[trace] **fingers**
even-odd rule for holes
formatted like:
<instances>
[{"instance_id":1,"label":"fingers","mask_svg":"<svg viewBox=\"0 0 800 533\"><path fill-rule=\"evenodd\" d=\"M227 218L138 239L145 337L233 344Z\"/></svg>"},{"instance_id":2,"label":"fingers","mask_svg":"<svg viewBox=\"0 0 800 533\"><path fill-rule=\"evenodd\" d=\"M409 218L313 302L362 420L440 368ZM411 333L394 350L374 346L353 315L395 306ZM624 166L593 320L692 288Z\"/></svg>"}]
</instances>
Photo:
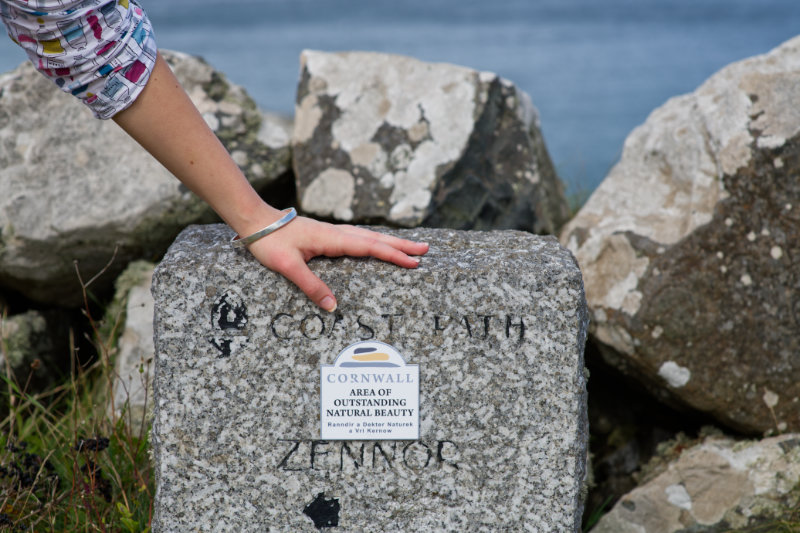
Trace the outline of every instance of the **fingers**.
<instances>
[{"instance_id":1,"label":"fingers","mask_svg":"<svg viewBox=\"0 0 800 533\"><path fill-rule=\"evenodd\" d=\"M337 226L342 231L349 234L360 236L366 238L373 239L386 244L408 255L413 255L417 256L424 255L429 249L428 243L423 243L407 240L366 229L353 226Z\"/></svg>"},{"instance_id":2,"label":"fingers","mask_svg":"<svg viewBox=\"0 0 800 533\"><path fill-rule=\"evenodd\" d=\"M420 258L410 256L406 253L393 247L385 243L369 239L362 238L351 245L350 251L346 251L345 255L362 256L368 256L406 268L415 268L419 266L420 262Z\"/></svg>"},{"instance_id":3,"label":"fingers","mask_svg":"<svg viewBox=\"0 0 800 533\"><path fill-rule=\"evenodd\" d=\"M302 258L298 256L296 258L282 261L273 268L292 282L317 305L328 312L333 312L337 306L336 300L332 292L323 281L312 272Z\"/></svg>"},{"instance_id":4,"label":"fingers","mask_svg":"<svg viewBox=\"0 0 800 533\"><path fill-rule=\"evenodd\" d=\"M409 256L419 256L427 253L429 247L427 243L419 243L362 228L346 225L329 226L335 233L328 238L329 247L321 253L328 256L336 256L373 257L406 268L416 268L420 262L419 258Z\"/></svg>"},{"instance_id":5,"label":"fingers","mask_svg":"<svg viewBox=\"0 0 800 533\"><path fill-rule=\"evenodd\" d=\"M320 253L330 257L346 256L357 257L373 257L406 268L416 268L420 262L419 258L410 256L405 252L396 248L380 239L378 234L364 236L346 231L338 231L329 237L327 246Z\"/></svg>"}]
</instances>

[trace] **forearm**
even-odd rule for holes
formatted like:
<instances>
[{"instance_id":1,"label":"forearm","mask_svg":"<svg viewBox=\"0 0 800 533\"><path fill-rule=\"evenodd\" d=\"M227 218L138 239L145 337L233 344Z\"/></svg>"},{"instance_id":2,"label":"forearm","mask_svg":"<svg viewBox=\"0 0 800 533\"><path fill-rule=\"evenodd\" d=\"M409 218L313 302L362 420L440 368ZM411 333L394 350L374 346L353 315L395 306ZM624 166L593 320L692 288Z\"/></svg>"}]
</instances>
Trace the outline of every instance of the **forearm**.
<instances>
[{"instance_id":1,"label":"forearm","mask_svg":"<svg viewBox=\"0 0 800 533\"><path fill-rule=\"evenodd\" d=\"M113 120L183 183L211 206L228 225L241 235L247 235L256 231L280 217L279 212L265 203L253 189L241 171L231 158L226 149L207 125L163 58L159 55L147 85L134 103L128 108L114 116Z\"/></svg>"}]
</instances>

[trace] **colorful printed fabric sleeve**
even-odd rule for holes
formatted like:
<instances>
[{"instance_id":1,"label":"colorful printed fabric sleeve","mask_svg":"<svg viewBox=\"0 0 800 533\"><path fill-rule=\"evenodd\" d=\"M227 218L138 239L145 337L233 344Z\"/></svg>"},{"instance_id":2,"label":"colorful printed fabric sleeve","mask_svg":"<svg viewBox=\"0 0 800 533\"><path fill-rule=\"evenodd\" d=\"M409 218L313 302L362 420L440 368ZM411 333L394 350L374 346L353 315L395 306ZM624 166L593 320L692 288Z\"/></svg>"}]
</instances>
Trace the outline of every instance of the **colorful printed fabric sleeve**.
<instances>
[{"instance_id":1,"label":"colorful printed fabric sleeve","mask_svg":"<svg viewBox=\"0 0 800 533\"><path fill-rule=\"evenodd\" d=\"M0 15L12 40L23 48L39 71L51 79L63 90L82 100L98 118L108 119L131 104L145 86L155 63L157 50L151 24L144 10L133 0L0 0Z\"/></svg>"}]
</instances>

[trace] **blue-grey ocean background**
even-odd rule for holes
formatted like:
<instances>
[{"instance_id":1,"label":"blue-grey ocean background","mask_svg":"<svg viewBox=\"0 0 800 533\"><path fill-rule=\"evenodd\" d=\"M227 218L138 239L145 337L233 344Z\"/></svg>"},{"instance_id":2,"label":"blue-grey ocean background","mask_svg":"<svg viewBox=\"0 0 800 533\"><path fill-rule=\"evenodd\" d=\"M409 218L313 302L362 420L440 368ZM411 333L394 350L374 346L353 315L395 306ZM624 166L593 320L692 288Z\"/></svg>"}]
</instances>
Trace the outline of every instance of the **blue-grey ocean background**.
<instances>
[{"instance_id":1,"label":"blue-grey ocean background","mask_svg":"<svg viewBox=\"0 0 800 533\"><path fill-rule=\"evenodd\" d=\"M242 0L228 3L211 0L140 0L154 22L159 46L201 55L233 81L244 86L263 109L292 114L298 71L298 57L302 49L379 51L409 55L424 60L453 63L501 74L529 93L540 112L544 136L558 172L572 194L593 190L618 158L626 135L669 97L689 92L724 65L771 49L800 32L800 0L284 0ZM10 70L25 58L8 40L0 48L0 71Z\"/></svg>"}]
</instances>

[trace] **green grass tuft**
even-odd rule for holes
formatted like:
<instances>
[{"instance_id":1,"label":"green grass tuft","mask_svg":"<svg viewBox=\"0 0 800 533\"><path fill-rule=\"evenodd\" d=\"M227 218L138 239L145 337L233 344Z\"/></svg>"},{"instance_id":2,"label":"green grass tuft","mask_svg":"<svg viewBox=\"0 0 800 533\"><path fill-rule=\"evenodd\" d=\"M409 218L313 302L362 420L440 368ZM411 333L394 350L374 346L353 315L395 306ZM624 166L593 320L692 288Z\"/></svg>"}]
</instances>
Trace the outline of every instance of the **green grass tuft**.
<instances>
[{"instance_id":1,"label":"green grass tuft","mask_svg":"<svg viewBox=\"0 0 800 533\"><path fill-rule=\"evenodd\" d=\"M141 533L150 531L155 488L148 436L149 428L139 425L130 428L126 422L125 409L117 416L118 406L113 405L114 366L111 356L117 325L99 325L86 310L96 355L93 362L83 367L77 363L74 338L71 343L71 373L65 382L44 392L32 394L25 389L27 376L13 376L8 362L0 386L0 401L7 406L7 415L0 422L0 530L12 532L117 532ZM0 334L0 348L4 357L6 350L5 339ZM85 293L86 309L90 307Z\"/></svg>"}]
</instances>

